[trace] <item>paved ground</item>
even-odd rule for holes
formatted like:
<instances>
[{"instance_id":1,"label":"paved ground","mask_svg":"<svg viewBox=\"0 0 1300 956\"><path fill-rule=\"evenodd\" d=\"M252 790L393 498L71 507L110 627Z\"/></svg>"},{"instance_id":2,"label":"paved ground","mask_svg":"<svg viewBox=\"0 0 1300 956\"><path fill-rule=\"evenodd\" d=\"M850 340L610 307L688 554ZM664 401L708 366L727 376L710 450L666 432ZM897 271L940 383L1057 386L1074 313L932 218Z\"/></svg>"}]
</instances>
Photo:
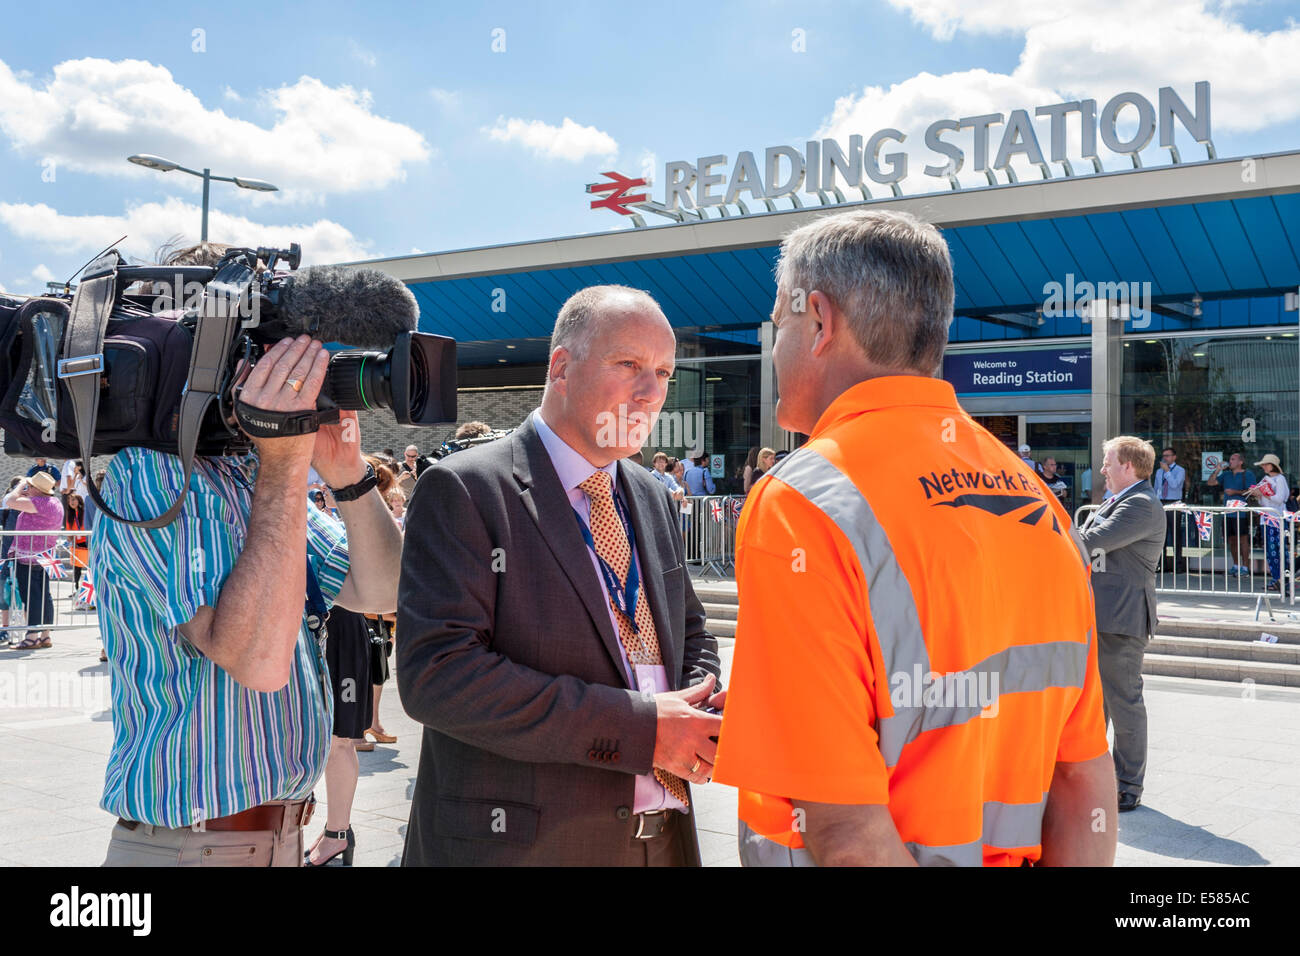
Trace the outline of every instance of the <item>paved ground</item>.
<instances>
[{"instance_id":1,"label":"paved ground","mask_svg":"<svg viewBox=\"0 0 1300 956\"><path fill-rule=\"evenodd\" d=\"M1119 863L1126 866L1177 865L1300 865L1300 691L1151 677L1146 680L1150 727L1150 765L1144 807L1121 818ZM0 865L99 865L106 850L112 819L97 807L111 735L106 665L98 664L95 630L56 633L54 649L30 652L0 650ZM394 683L390 682L381 703L384 722L399 742L360 755L361 775L352 819L357 839L357 865L389 866L399 861L419 751L419 729L402 711ZM697 818L706 865L735 865L735 791L719 784L697 789ZM731 646L722 653L729 671Z\"/></svg>"}]
</instances>

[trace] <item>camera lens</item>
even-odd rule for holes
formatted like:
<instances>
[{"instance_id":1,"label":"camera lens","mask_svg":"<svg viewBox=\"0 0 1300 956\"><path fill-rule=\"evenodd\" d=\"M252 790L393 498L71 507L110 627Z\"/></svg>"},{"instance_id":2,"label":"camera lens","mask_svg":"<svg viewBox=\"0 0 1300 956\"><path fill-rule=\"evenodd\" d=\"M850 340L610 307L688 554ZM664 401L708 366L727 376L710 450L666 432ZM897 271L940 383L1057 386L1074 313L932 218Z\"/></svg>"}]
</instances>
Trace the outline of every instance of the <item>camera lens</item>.
<instances>
[{"instance_id":1,"label":"camera lens","mask_svg":"<svg viewBox=\"0 0 1300 956\"><path fill-rule=\"evenodd\" d=\"M332 354L321 394L345 410L372 410L390 407L400 424L427 425L456 421L456 373L454 340L440 335L412 332L403 334L389 351L345 350Z\"/></svg>"}]
</instances>

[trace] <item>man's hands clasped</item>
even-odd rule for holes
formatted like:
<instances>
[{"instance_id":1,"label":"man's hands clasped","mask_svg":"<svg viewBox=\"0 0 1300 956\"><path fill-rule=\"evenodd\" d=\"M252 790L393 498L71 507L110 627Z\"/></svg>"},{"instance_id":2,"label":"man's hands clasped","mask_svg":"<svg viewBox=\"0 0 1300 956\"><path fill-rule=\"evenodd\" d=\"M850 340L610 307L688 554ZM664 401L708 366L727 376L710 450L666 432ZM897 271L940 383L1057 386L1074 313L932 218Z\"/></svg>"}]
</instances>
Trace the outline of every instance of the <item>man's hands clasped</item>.
<instances>
[{"instance_id":1,"label":"man's hands clasped","mask_svg":"<svg viewBox=\"0 0 1300 956\"><path fill-rule=\"evenodd\" d=\"M699 708L703 705L722 710L727 692L712 693L717 681L709 674L705 681L684 690L655 694L657 713L657 730L653 762L654 766L693 783L702 784L710 781L716 756L717 740L723 718Z\"/></svg>"}]
</instances>

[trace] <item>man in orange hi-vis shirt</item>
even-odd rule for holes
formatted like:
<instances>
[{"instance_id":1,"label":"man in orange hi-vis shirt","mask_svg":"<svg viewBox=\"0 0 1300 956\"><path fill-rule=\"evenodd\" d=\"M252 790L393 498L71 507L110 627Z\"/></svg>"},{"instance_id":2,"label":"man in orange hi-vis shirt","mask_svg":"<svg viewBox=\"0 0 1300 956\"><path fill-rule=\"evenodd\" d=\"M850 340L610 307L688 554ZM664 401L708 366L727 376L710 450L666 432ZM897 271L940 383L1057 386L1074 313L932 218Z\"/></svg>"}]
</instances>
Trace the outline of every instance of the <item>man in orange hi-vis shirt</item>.
<instances>
[{"instance_id":1,"label":"man in orange hi-vis shirt","mask_svg":"<svg viewBox=\"0 0 1300 956\"><path fill-rule=\"evenodd\" d=\"M780 390L778 423L811 439L754 485L737 530L737 572L740 606L731 688L725 706L714 780L739 787L740 851L745 865L913 864L930 865L1112 865L1116 846L1116 782L1104 730L1088 560L1062 507L1023 462L960 409L951 386L937 377L953 309L952 261L938 230L904 213L863 211L822 218L785 238L778 273L773 362Z\"/></svg>"}]
</instances>

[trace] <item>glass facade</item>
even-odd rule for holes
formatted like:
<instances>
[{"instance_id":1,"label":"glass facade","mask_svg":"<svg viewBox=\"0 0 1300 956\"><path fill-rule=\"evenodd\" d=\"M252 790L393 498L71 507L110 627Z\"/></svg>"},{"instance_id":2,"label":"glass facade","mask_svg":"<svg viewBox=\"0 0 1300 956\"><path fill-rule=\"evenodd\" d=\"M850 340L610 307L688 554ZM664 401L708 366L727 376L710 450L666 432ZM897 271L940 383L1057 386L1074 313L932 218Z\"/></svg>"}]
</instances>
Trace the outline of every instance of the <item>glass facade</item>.
<instances>
[{"instance_id":1,"label":"glass facade","mask_svg":"<svg viewBox=\"0 0 1300 956\"><path fill-rule=\"evenodd\" d=\"M1125 342L1121 410L1121 431L1149 438L1159 448L1173 446L1189 476L1188 502L1216 504L1214 490L1205 486L1201 476L1202 453L1226 456L1237 450L1245 455L1248 466L1268 453L1277 454L1293 488L1300 468L1300 409L1297 405L1300 386L1300 347L1295 332L1282 331L1260 335L1214 335L1134 340Z\"/></svg>"},{"instance_id":2,"label":"glass facade","mask_svg":"<svg viewBox=\"0 0 1300 956\"><path fill-rule=\"evenodd\" d=\"M1131 321L1126 323L1126 331L1134 335L1145 333L1153 335L1191 331L1207 331L1282 326L1296 324L1296 313L1286 313L1284 299L1280 294L1228 299L1208 299L1199 305L1201 315L1194 314L1197 304L1191 299L1153 302L1150 312L1141 319L1143 325L1138 329ZM1089 335L1091 324L1074 315L1049 316L1026 312L1012 315L956 315L950 329L949 342L962 343L1007 340L1028 340Z\"/></svg>"},{"instance_id":3,"label":"glass facade","mask_svg":"<svg viewBox=\"0 0 1300 956\"><path fill-rule=\"evenodd\" d=\"M740 494L744 490L741 476L749 449L758 444L760 428L760 361L758 356L729 360L679 361L657 426L645 450L647 465L654 452L663 451L671 456L681 458L694 448L703 450L707 455L723 455L722 473L713 475L718 494Z\"/></svg>"}]
</instances>

